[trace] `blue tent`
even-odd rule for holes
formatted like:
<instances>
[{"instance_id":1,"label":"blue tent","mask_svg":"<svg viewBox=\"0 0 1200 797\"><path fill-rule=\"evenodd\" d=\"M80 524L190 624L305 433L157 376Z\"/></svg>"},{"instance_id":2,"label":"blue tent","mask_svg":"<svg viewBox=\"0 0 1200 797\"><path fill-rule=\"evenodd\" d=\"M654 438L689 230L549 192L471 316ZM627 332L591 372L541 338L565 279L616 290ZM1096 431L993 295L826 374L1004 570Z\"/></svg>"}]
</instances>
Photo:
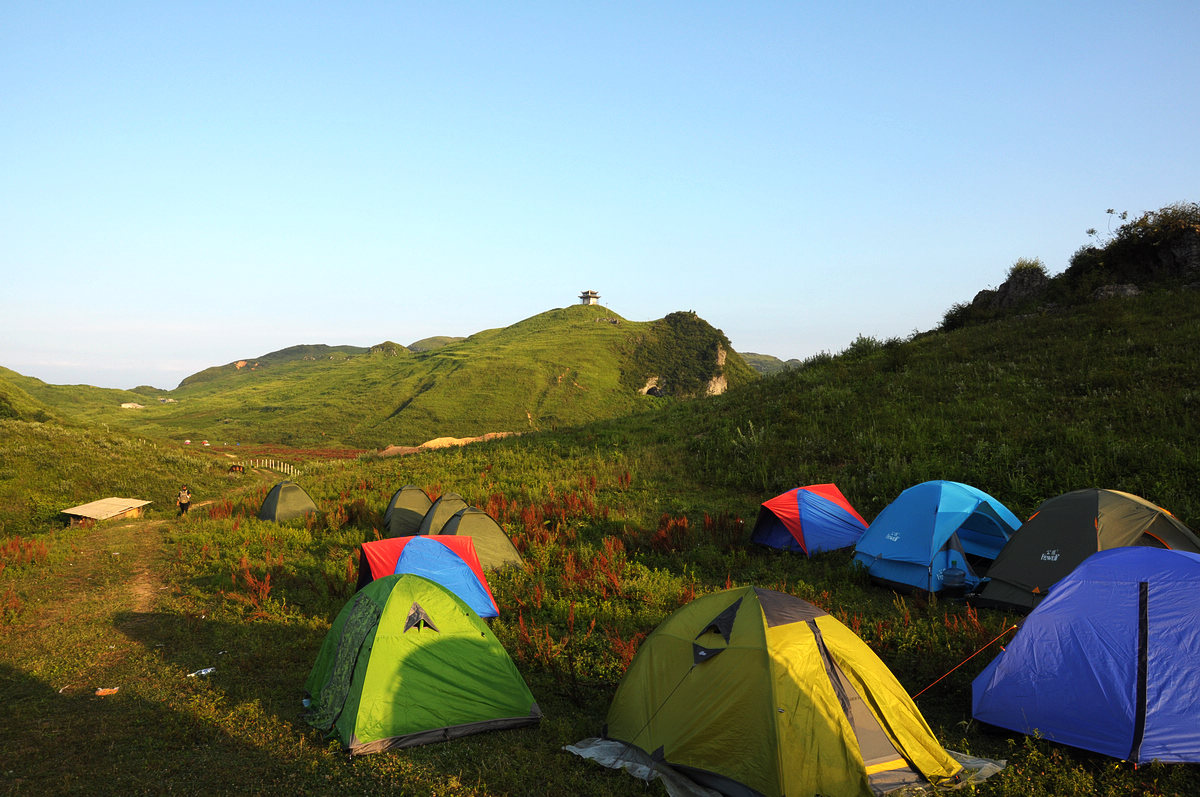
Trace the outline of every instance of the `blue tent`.
<instances>
[{"instance_id":1,"label":"blue tent","mask_svg":"<svg viewBox=\"0 0 1200 797\"><path fill-rule=\"evenodd\" d=\"M828 483L795 488L762 503L756 523L751 535L751 541L770 547L809 554L854 546L868 525L834 484Z\"/></svg>"},{"instance_id":2,"label":"blue tent","mask_svg":"<svg viewBox=\"0 0 1200 797\"><path fill-rule=\"evenodd\" d=\"M441 542L431 537L419 536L410 539L405 545L397 560L394 574L414 574L430 579L454 593L482 618L498 617L498 611L490 593L470 566L465 560Z\"/></svg>"},{"instance_id":3,"label":"blue tent","mask_svg":"<svg viewBox=\"0 0 1200 797\"><path fill-rule=\"evenodd\" d=\"M1020 525L1018 518L1000 502L986 493L968 485L952 481L934 480L908 488L881 512L855 546L855 560L863 564L875 580L894 586L913 587L933 592L942 590L944 571L953 567L965 571L964 582L969 588L977 585L980 579L975 567L994 560L1011 535Z\"/></svg>"},{"instance_id":4,"label":"blue tent","mask_svg":"<svg viewBox=\"0 0 1200 797\"><path fill-rule=\"evenodd\" d=\"M973 682L973 717L983 722L1028 734L1036 733L1053 741L1131 761L1200 762L1200 725L1196 721L1196 696L1200 694L1200 605L1195 598L1200 585L1200 554L1147 547L1119 547L1095 553L1052 588L1048 596L1032 611L1011 643Z\"/></svg>"}]
</instances>

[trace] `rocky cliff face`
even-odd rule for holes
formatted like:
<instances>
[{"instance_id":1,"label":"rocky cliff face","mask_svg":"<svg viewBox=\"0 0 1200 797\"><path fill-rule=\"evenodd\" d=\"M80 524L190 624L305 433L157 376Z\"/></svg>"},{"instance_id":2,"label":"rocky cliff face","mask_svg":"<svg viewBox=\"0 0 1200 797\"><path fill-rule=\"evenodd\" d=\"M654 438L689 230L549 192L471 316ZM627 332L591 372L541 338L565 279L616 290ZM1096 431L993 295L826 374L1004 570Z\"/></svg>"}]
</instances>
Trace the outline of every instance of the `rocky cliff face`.
<instances>
[{"instance_id":1,"label":"rocky cliff face","mask_svg":"<svg viewBox=\"0 0 1200 797\"><path fill-rule=\"evenodd\" d=\"M1017 269L997 290L983 290L976 294L972 302L972 306L979 309L991 311L1011 309L1018 306L1029 299L1037 297L1044 293L1050 283L1050 279L1044 272L1037 269Z\"/></svg>"},{"instance_id":2,"label":"rocky cliff face","mask_svg":"<svg viewBox=\"0 0 1200 797\"><path fill-rule=\"evenodd\" d=\"M723 394L728 389L728 382L724 374L724 369L727 357L727 352L723 345L718 344L716 356L716 364L719 372L711 378L708 382L705 389L705 395L710 396Z\"/></svg>"}]
</instances>

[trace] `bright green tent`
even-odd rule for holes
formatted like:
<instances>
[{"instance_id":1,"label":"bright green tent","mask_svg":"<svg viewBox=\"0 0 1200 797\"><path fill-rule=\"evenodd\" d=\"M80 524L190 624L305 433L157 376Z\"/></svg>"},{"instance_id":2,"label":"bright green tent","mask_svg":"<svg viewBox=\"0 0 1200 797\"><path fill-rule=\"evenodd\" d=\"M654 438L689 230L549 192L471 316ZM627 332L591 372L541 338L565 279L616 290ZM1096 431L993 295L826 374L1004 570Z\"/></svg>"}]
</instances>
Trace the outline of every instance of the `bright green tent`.
<instances>
[{"instance_id":1,"label":"bright green tent","mask_svg":"<svg viewBox=\"0 0 1200 797\"><path fill-rule=\"evenodd\" d=\"M318 512L316 505L304 490L296 483L289 481L284 481L275 485L266 496L257 517L262 520L279 521L285 521L303 517L310 513Z\"/></svg>"},{"instance_id":2,"label":"bright green tent","mask_svg":"<svg viewBox=\"0 0 1200 797\"><path fill-rule=\"evenodd\" d=\"M442 495L434 502L425 514L419 527L415 534L423 535L440 533L442 526L456 513L460 510L469 507L466 501L456 493L451 492Z\"/></svg>"},{"instance_id":3,"label":"bright green tent","mask_svg":"<svg viewBox=\"0 0 1200 797\"><path fill-rule=\"evenodd\" d=\"M455 513L435 534L455 536L470 536L480 563L484 569L497 569L508 565L523 566L523 560L508 536L496 521L487 513L480 509L467 507Z\"/></svg>"},{"instance_id":4,"label":"bright green tent","mask_svg":"<svg viewBox=\"0 0 1200 797\"><path fill-rule=\"evenodd\" d=\"M405 485L394 493L386 509L383 520L383 524L386 530L384 536L389 538L416 535L425 516L433 503L423 489L414 485Z\"/></svg>"},{"instance_id":5,"label":"bright green tent","mask_svg":"<svg viewBox=\"0 0 1200 797\"><path fill-rule=\"evenodd\" d=\"M304 688L311 699L306 721L338 738L350 753L358 755L436 742L480 732L536 724L541 718L540 710L510 657L484 622L455 594L429 579L410 574L386 576L368 583L339 613L325 639Z\"/></svg>"},{"instance_id":6,"label":"bright green tent","mask_svg":"<svg viewBox=\"0 0 1200 797\"><path fill-rule=\"evenodd\" d=\"M671 615L644 641L614 696L607 719L606 736L632 745L713 789L734 795L867 795L953 776L961 767L941 746L900 683L858 636L823 610L787 594L747 586L697 598Z\"/></svg>"}]
</instances>

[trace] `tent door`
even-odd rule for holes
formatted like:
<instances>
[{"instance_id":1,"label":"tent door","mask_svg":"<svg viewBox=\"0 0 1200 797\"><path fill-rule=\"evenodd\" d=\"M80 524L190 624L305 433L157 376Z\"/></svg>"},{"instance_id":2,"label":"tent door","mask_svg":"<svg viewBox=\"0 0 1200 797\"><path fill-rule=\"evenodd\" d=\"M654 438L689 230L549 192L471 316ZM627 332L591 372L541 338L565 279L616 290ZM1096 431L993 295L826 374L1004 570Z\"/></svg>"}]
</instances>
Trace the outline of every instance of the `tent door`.
<instances>
[{"instance_id":1,"label":"tent door","mask_svg":"<svg viewBox=\"0 0 1200 797\"><path fill-rule=\"evenodd\" d=\"M810 621L808 625L816 636L827 674L855 734L871 788L877 794L882 794L902 786L924 783L924 778L910 766L907 760L899 753L859 694L829 654L815 622Z\"/></svg>"}]
</instances>

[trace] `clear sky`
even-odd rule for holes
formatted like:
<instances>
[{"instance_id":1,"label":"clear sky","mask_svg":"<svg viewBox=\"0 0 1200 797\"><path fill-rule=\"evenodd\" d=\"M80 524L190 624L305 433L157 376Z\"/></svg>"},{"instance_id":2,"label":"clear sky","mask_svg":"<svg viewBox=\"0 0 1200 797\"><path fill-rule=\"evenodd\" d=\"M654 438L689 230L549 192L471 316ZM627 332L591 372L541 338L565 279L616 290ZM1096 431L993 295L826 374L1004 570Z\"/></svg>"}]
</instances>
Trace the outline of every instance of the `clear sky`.
<instances>
[{"instance_id":1,"label":"clear sky","mask_svg":"<svg viewBox=\"0 0 1200 797\"><path fill-rule=\"evenodd\" d=\"M303 343L368 345L503 327L596 290L610 309L637 322L691 309L725 332L736 349L790 358L844 350L859 334L888 339L936 327L947 308L1001 282L1017 257L1039 257L1057 274L1111 208L1136 214L1179 201L1200 201L1200 2L617 2L36 2L5 0L0 18L0 365L51 383L172 388L197 370Z\"/></svg>"}]
</instances>

